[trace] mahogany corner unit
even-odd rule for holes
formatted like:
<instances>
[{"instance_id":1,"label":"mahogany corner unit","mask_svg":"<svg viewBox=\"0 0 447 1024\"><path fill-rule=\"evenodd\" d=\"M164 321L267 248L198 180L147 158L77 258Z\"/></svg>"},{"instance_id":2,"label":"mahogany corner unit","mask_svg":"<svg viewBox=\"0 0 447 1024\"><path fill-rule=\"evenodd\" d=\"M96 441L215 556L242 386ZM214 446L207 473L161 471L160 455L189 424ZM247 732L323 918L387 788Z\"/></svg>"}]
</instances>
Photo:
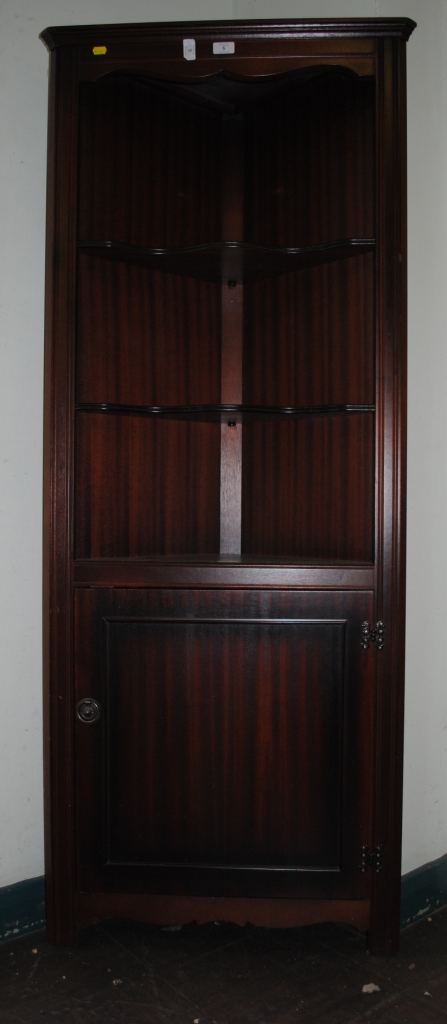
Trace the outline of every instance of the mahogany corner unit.
<instances>
[{"instance_id":1,"label":"mahogany corner unit","mask_svg":"<svg viewBox=\"0 0 447 1024\"><path fill-rule=\"evenodd\" d=\"M407 18L143 24L49 28L41 36L51 52L46 332L45 633L46 834L49 935L56 943L72 943L78 928L105 917L123 915L163 924L221 920L279 927L325 921L344 922L368 933L371 953L397 949L399 920L403 701L406 261L405 162L405 44L415 24Z\"/></svg>"}]
</instances>

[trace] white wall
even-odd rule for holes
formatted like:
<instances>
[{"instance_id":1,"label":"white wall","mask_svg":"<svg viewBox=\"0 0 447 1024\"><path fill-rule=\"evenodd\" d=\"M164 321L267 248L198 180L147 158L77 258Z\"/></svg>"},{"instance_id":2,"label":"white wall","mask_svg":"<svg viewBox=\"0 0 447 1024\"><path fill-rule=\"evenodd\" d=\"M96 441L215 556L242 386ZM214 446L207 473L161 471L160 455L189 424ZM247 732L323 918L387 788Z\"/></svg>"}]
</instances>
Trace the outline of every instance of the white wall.
<instances>
[{"instance_id":1,"label":"white wall","mask_svg":"<svg viewBox=\"0 0 447 1024\"><path fill-rule=\"evenodd\" d=\"M48 25L139 21L261 17L411 16L419 24L408 46L409 128L409 494L407 693L403 872L447 852L447 692L444 667L447 626L447 590L442 577L447 567L447 531L444 527L447 508L447 351L443 329L447 321L447 285L446 44L447 0L165 0L2 0L0 15L0 437L0 887L43 873L41 705L41 504L44 241L47 83L48 55L37 34Z\"/></svg>"}]
</instances>

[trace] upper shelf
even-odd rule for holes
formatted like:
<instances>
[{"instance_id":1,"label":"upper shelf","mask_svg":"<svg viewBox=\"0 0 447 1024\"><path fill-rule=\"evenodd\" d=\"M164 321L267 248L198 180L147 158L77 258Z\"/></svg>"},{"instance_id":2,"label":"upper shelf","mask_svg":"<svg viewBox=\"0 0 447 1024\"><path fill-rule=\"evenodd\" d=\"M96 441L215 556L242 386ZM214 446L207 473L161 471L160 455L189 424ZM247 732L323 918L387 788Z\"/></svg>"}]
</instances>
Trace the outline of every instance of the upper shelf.
<instances>
[{"instance_id":1,"label":"upper shelf","mask_svg":"<svg viewBox=\"0 0 447 1024\"><path fill-rule=\"evenodd\" d=\"M107 403L80 403L76 405L76 411L97 413L146 416L155 418L176 419L215 422L228 422L232 425L243 422L255 422L312 416L337 415L361 413L371 413L375 411L375 405L328 405L301 407L286 407L239 405L151 406L131 405Z\"/></svg>"},{"instance_id":2,"label":"upper shelf","mask_svg":"<svg viewBox=\"0 0 447 1024\"><path fill-rule=\"evenodd\" d=\"M78 246L79 250L85 253L116 261L140 264L153 269L219 283L226 282L237 283L282 275L317 265L339 260L373 251L376 240L362 238L338 240L315 246L294 248L260 246L245 242L219 242L179 248L148 248L111 241L81 241Z\"/></svg>"}]
</instances>

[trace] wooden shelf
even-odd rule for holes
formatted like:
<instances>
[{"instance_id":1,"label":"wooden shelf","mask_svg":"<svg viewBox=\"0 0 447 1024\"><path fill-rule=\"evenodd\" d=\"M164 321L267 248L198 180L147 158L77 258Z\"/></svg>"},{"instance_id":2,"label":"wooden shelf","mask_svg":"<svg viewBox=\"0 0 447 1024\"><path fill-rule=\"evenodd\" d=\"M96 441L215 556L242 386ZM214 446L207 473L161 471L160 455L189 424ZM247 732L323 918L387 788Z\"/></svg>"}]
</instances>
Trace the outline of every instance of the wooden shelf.
<instances>
[{"instance_id":1,"label":"wooden shelf","mask_svg":"<svg viewBox=\"0 0 447 1024\"><path fill-rule=\"evenodd\" d=\"M80 252L106 259L144 265L148 268L219 283L231 281L235 283L272 277L370 252L374 249L375 239L368 238L334 240L317 246L291 248L267 247L244 242L218 242L178 248L147 248L108 240L82 241L77 245Z\"/></svg>"},{"instance_id":2,"label":"wooden shelf","mask_svg":"<svg viewBox=\"0 0 447 1024\"><path fill-rule=\"evenodd\" d=\"M305 558L242 555L217 553L205 555L152 556L148 558L76 559L73 568L75 585L81 587L139 587L183 585L192 586L280 586L302 586L321 589L352 589L369 590L374 587L374 565L366 562L356 562L340 559L329 560Z\"/></svg>"},{"instance_id":3,"label":"wooden shelf","mask_svg":"<svg viewBox=\"0 0 447 1024\"><path fill-rule=\"evenodd\" d=\"M144 416L158 418L187 420L207 422L257 422L315 416L371 413L375 412L375 405L326 405L310 407L284 407L229 405L165 406L161 407L104 403L77 403L75 411L109 414Z\"/></svg>"}]
</instances>

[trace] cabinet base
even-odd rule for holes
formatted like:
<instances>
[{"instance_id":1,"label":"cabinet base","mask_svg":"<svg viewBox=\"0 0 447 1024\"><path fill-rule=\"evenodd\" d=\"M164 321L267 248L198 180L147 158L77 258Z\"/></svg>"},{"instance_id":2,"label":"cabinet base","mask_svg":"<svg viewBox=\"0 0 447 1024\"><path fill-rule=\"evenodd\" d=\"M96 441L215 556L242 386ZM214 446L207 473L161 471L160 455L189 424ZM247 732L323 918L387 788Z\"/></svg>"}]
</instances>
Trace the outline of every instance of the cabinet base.
<instances>
[{"instance_id":1,"label":"cabinet base","mask_svg":"<svg viewBox=\"0 0 447 1024\"><path fill-rule=\"evenodd\" d=\"M244 927L248 923L259 926L274 928L297 927L330 921L349 925L366 932L370 924L370 900L339 900L251 898L201 897L162 896L114 893L77 893L75 899L76 924L81 927L93 924L102 919L118 916L126 917L161 925L184 924L195 921L198 925L217 920L230 921Z\"/></svg>"}]
</instances>

